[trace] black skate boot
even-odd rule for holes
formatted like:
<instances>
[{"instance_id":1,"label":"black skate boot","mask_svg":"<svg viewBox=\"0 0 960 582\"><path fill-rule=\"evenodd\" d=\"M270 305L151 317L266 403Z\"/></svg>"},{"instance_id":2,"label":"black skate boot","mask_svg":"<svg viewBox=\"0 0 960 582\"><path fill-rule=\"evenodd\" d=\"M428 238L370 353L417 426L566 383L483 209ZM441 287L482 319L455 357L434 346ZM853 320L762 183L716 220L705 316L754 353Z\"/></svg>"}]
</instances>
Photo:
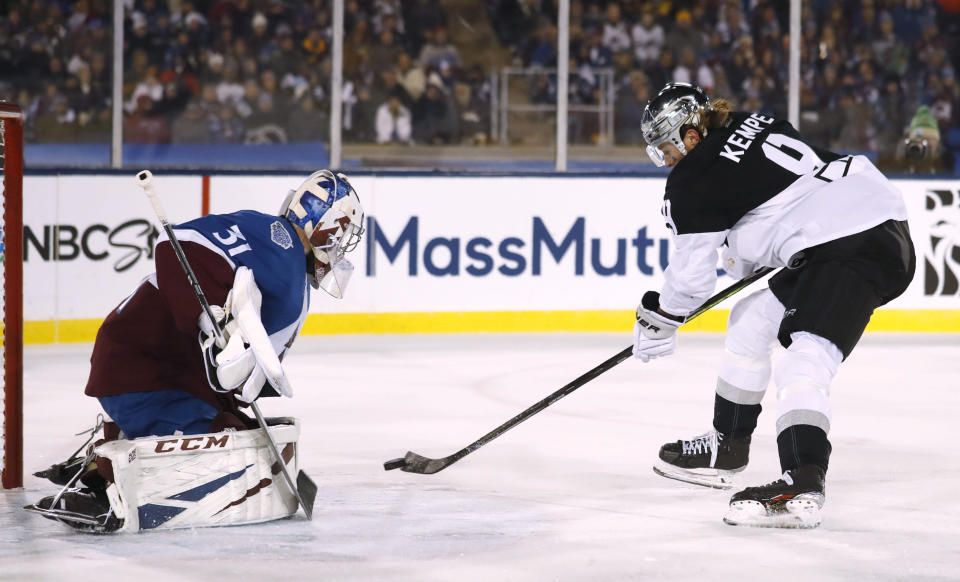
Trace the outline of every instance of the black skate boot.
<instances>
[{"instance_id":1,"label":"black skate boot","mask_svg":"<svg viewBox=\"0 0 960 582\"><path fill-rule=\"evenodd\" d=\"M722 489L733 488L732 476L747 466L751 436L737 438L723 435L714 430L688 440L681 440L663 445L659 452L659 458L653 468L654 472L665 477L699 485Z\"/></svg>"},{"instance_id":2,"label":"black skate boot","mask_svg":"<svg viewBox=\"0 0 960 582\"><path fill-rule=\"evenodd\" d=\"M728 512L723 521L731 525L744 525L758 527L798 528L815 528L821 523L821 509L825 501L824 489L825 473L818 465L807 465L798 468L785 471L782 478L767 485L746 488L732 496Z\"/></svg>"},{"instance_id":3,"label":"black skate boot","mask_svg":"<svg viewBox=\"0 0 960 582\"><path fill-rule=\"evenodd\" d=\"M39 514L48 519L60 522L82 531L97 533L109 533L118 530L124 522L115 515L105 492L85 488L62 491L59 495L46 497L35 504L23 507L26 511Z\"/></svg>"},{"instance_id":4,"label":"black skate boot","mask_svg":"<svg viewBox=\"0 0 960 582\"><path fill-rule=\"evenodd\" d=\"M46 479L57 485L66 485L74 480L78 474L82 474L88 470L89 459L82 457L72 457L66 461L55 464L44 470L32 473L34 476Z\"/></svg>"},{"instance_id":5,"label":"black skate boot","mask_svg":"<svg viewBox=\"0 0 960 582\"><path fill-rule=\"evenodd\" d=\"M76 436L90 434L85 442L65 461L54 464L41 471L33 472L34 476L48 480L55 484L63 486L71 485L79 479L83 480L87 486L86 479L89 474L96 470L96 457L93 453L93 448L101 443L117 439L122 437L119 427L111 421L105 421L102 415L98 415L94 428L80 432ZM98 440L98 435L102 437Z\"/></svg>"}]
</instances>

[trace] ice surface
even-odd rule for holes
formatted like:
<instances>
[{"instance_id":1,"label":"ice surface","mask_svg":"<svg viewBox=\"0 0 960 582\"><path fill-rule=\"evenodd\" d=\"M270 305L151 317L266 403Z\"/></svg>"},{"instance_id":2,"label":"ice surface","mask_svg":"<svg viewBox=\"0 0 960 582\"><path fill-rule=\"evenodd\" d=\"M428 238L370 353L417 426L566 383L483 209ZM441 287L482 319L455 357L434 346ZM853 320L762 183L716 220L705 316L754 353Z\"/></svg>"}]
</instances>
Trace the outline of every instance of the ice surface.
<instances>
[{"instance_id":1,"label":"ice surface","mask_svg":"<svg viewBox=\"0 0 960 582\"><path fill-rule=\"evenodd\" d=\"M84 535L19 509L54 491L56 486L29 476L24 490L0 492L0 581L82 580L127 582L236 580L403 580L427 581L576 580L779 580L957 580L960 575L960 457L956 451L956 419L960 410L960 335L868 335L841 369L833 387L833 452L822 527L807 531L736 528L721 523L730 493L659 478L650 468L661 443L708 430L722 336L709 334L682 335L677 355L645 365L630 359L437 475L384 471L381 464L410 450L435 459L455 452L629 344L629 334L304 337L285 361L296 398L263 402L264 414L301 418L301 465L320 486L312 523L303 517L260 525L105 536ZM99 405L82 394L91 345L27 347L25 371L25 474L61 460L83 442L72 434L92 426ZM778 477L771 389L742 482L755 485Z\"/></svg>"}]
</instances>

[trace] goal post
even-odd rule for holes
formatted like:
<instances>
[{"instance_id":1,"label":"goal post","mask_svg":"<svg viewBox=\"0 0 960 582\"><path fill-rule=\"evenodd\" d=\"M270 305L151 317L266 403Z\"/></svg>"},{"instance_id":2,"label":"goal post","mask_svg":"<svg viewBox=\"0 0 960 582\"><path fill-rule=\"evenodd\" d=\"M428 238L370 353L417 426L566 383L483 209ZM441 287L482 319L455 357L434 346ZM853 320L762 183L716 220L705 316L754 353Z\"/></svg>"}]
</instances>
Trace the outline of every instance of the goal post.
<instances>
[{"instance_id":1,"label":"goal post","mask_svg":"<svg viewBox=\"0 0 960 582\"><path fill-rule=\"evenodd\" d=\"M23 126L23 115L20 107L0 100L0 202L2 206L2 222L0 226L0 311L2 315L2 332L0 354L0 432L0 488L21 487L23 483L22 436L23 417L22 386L22 348L23 334L22 311L22 230Z\"/></svg>"}]
</instances>

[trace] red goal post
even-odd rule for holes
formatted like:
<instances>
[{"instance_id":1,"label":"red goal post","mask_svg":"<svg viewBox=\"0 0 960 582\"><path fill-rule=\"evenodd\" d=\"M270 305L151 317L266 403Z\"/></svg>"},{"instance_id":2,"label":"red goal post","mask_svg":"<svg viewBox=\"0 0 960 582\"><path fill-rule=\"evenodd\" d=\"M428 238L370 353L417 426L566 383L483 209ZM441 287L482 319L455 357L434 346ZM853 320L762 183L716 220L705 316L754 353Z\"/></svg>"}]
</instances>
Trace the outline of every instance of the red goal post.
<instances>
[{"instance_id":1,"label":"red goal post","mask_svg":"<svg viewBox=\"0 0 960 582\"><path fill-rule=\"evenodd\" d=\"M3 209L0 227L0 284L2 288L0 307L2 314L2 335L0 349L0 364L3 368L0 377L0 449L0 488L21 487L23 483L22 384L22 349L23 333L22 310L22 230L23 128L23 115L20 108L11 103L0 101L0 201Z\"/></svg>"}]
</instances>

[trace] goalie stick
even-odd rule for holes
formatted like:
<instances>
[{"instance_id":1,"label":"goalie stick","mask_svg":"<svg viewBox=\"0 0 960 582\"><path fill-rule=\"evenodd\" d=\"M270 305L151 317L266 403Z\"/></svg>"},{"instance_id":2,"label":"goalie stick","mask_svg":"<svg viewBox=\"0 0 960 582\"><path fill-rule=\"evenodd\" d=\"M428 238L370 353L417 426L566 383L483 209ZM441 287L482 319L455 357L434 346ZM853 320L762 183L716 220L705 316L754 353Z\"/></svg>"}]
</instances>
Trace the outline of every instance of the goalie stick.
<instances>
[{"instance_id":1,"label":"goalie stick","mask_svg":"<svg viewBox=\"0 0 960 582\"><path fill-rule=\"evenodd\" d=\"M633 349L631 345L504 423L456 453L439 459L428 458L410 451L403 457L390 460L384 463L384 470L400 469L406 472L422 474L432 474L440 471L500 436L512 428L528 419L630 357ZM697 317L766 275L775 269L769 267L762 267L753 273L716 294L685 318L685 323Z\"/></svg>"},{"instance_id":2,"label":"goalie stick","mask_svg":"<svg viewBox=\"0 0 960 582\"><path fill-rule=\"evenodd\" d=\"M142 170L136 174L137 185L141 187L152 204L164 230L205 314L211 323L217 344L221 347L226 343L219 321L215 316L183 251L157 196L152 182L153 176L149 170ZM303 508L307 518L312 520L312 512L317 490L316 483L301 469L295 483L289 472L256 401L249 403L255 415L259 425L264 432L269 447L279 465L285 481L296 497L299 504ZM271 385L278 386L276 374L282 375L282 368L278 371L274 370L263 370L270 381ZM258 364L263 368L260 357L257 357Z\"/></svg>"}]
</instances>

